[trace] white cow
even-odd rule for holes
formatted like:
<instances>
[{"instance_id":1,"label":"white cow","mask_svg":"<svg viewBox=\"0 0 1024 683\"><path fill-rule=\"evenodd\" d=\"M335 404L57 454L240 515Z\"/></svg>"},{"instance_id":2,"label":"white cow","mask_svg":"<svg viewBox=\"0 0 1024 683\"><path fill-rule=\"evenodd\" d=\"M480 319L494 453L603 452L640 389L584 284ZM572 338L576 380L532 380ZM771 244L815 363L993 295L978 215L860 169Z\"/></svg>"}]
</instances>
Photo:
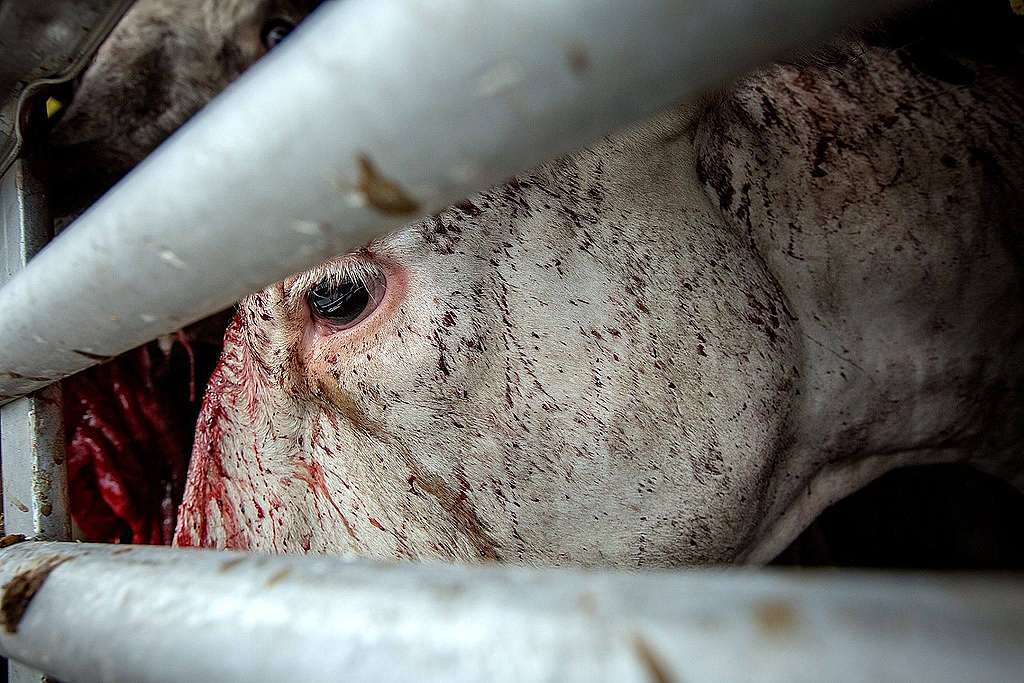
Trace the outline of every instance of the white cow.
<instances>
[{"instance_id":1,"label":"white cow","mask_svg":"<svg viewBox=\"0 0 1024 683\"><path fill-rule=\"evenodd\" d=\"M223 355L207 389L175 539L178 544L390 558L629 566L768 560L789 543L822 509L893 468L912 463L966 462L1024 487L1024 297L1024 75L1015 36L984 34L984 51L941 29L953 26L974 37L970 20L983 10L947 2L875 35L837 43L829 59L771 66L698 103L679 107L285 281L244 300L226 334ZM143 0L100 55L55 139L55 153L124 171L264 49L256 45L272 2L206 2L200 16L177 0ZM164 77L126 78L121 65L150 70L156 43L177 60ZM158 110L144 127L123 96L126 81ZM996 27L1014 20L1003 2L992 4ZM105 103L118 102L119 123L99 119ZM223 63L195 45L222 45ZM189 31L176 28L176 12L188 17Z\"/></svg>"},{"instance_id":2,"label":"white cow","mask_svg":"<svg viewBox=\"0 0 1024 683\"><path fill-rule=\"evenodd\" d=\"M397 558L558 564L646 566L771 559L828 505L894 468L910 463L967 462L1024 485L1023 289L1024 72L993 57L971 60L927 44L899 50L858 41L838 46L850 57L844 65L776 65L698 105L684 106L544 166L387 237L286 280L241 302L205 400L176 536L177 544Z\"/></svg>"}]
</instances>

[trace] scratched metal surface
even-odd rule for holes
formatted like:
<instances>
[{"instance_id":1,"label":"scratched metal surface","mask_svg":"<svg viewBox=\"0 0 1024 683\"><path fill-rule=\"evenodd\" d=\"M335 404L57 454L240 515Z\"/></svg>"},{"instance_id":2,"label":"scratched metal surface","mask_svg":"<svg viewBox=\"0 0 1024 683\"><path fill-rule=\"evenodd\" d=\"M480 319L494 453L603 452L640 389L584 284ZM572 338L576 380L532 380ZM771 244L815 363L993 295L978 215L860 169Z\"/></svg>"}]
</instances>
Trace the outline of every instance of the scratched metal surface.
<instances>
[{"instance_id":1,"label":"scratched metal surface","mask_svg":"<svg viewBox=\"0 0 1024 683\"><path fill-rule=\"evenodd\" d=\"M633 573L511 567L365 563L336 559L109 545L22 543L0 551L5 628L0 631L0 649L67 682L120 681L172 683L198 681L535 681L653 683L693 681L1017 680L1024 669L1024 581L1005 577L790 571L700 570Z\"/></svg>"}]
</instances>

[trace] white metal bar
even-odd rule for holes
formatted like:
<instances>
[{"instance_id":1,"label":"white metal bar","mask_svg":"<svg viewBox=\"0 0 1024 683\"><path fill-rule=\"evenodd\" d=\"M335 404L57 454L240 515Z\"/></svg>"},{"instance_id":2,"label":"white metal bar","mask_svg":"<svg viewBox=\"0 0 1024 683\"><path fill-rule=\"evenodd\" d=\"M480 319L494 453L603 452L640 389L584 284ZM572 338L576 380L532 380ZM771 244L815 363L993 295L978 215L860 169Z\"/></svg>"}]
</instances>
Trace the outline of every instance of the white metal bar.
<instances>
[{"instance_id":1,"label":"white metal bar","mask_svg":"<svg viewBox=\"0 0 1024 683\"><path fill-rule=\"evenodd\" d=\"M4 529L7 534L22 534L30 538L50 540L67 540L71 538L71 530L68 503L61 394L60 386L51 386L32 395L15 401L0 408L0 450L2 462Z\"/></svg>"},{"instance_id":2,"label":"white metal bar","mask_svg":"<svg viewBox=\"0 0 1024 683\"><path fill-rule=\"evenodd\" d=\"M0 291L0 404L231 305L242 296L521 171L726 80L788 50L813 43L850 22L894 9L902 0L492 0L337 0L324 4L291 38L232 86Z\"/></svg>"},{"instance_id":3,"label":"white metal bar","mask_svg":"<svg viewBox=\"0 0 1024 683\"><path fill-rule=\"evenodd\" d=\"M2 474L4 533L49 540L69 540L71 536L63 431L62 394L60 385L54 385L0 407L0 463ZM15 160L0 180L0 284L25 267L30 258L46 244L52 232L46 201L41 185L24 162ZM8 664L8 682L13 683L39 683L44 680L41 674L16 662Z\"/></svg>"},{"instance_id":4,"label":"white metal bar","mask_svg":"<svg viewBox=\"0 0 1024 683\"><path fill-rule=\"evenodd\" d=\"M0 3L0 150L0 205L0 285L21 269L49 239L52 233L44 195L26 165L16 160L26 132L21 128L30 121L35 122L29 111L44 89L75 77L134 0L55 0L42 3ZM0 451L2 455L4 526L7 533L20 533L34 538L70 539L60 386L51 386L0 408ZM41 673L10 661L6 679L11 683L46 682Z\"/></svg>"},{"instance_id":5,"label":"white metal bar","mask_svg":"<svg viewBox=\"0 0 1024 683\"><path fill-rule=\"evenodd\" d=\"M15 661L10 661L8 665L7 683L51 683L51 680L39 671L29 668Z\"/></svg>"},{"instance_id":6,"label":"white metal bar","mask_svg":"<svg viewBox=\"0 0 1024 683\"><path fill-rule=\"evenodd\" d=\"M726 570L635 573L403 564L379 565L334 559L81 544L24 543L2 551L0 567L6 628L0 633L0 650L69 683L101 681L159 682L230 681L474 681L645 682L684 681L1017 680L1024 669L1024 583L1020 579Z\"/></svg>"},{"instance_id":7,"label":"white metal bar","mask_svg":"<svg viewBox=\"0 0 1024 683\"><path fill-rule=\"evenodd\" d=\"M64 453L62 409L60 386L52 386L31 396L20 399L0 408L0 452L2 461L4 524L6 533L20 533L28 537L52 540L68 540L71 534ZM0 282L16 274L46 243L52 230L42 187L23 161L15 161L0 181L0 236L0 256L3 262Z\"/></svg>"}]
</instances>

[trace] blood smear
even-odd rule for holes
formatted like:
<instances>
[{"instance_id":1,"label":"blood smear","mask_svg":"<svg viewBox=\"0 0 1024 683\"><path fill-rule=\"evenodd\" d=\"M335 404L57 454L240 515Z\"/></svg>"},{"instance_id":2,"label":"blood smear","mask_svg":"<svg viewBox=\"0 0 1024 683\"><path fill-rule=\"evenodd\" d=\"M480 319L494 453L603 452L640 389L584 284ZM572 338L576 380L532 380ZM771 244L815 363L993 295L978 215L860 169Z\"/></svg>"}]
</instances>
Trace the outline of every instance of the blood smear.
<instances>
[{"instance_id":1,"label":"blood smear","mask_svg":"<svg viewBox=\"0 0 1024 683\"><path fill-rule=\"evenodd\" d=\"M177 513L184 489L196 412L195 394L196 371L192 348L185 336L179 335L178 342L166 355L155 342L134 350L106 363L64 380L64 413L71 515L87 541L144 544L171 544Z\"/></svg>"}]
</instances>

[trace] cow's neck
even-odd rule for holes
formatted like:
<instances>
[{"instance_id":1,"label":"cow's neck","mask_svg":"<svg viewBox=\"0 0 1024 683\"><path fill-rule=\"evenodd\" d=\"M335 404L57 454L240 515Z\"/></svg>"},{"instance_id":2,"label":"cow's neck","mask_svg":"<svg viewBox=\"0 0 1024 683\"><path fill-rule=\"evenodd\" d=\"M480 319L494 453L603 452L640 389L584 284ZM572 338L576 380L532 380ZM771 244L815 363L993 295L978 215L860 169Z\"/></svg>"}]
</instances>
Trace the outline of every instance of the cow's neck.
<instances>
[{"instance_id":1,"label":"cow's neck","mask_svg":"<svg viewBox=\"0 0 1024 683\"><path fill-rule=\"evenodd\" d=\"M784 294L801 336L801 389L792 413L793 444L783 458L789 473L804 483L798 490L777 477L774 516L781 520L765 528L748 559L768 560L824 508L892 468L909 464L969 461L1024 488L1024 473L1018 453L1024 440L1024 411L1015 400L1024 384L1021 257L1019 220L1024 204L1011 188L1024 186L1024 159L1011 160L999 141L1013 139L1012 123L1024 115L1024 97L981 67L976 87L961 88L911 74L893 53L870 49L858 69L871 69L871 76L778 67L742 86L725 101L703 136L701 175L735 229L745 234ZM954 127L966 125L970 144L946 150L941 141L963 137ZM950 130L922 133L921 126Z\"/></svg>"}]
</instances>

